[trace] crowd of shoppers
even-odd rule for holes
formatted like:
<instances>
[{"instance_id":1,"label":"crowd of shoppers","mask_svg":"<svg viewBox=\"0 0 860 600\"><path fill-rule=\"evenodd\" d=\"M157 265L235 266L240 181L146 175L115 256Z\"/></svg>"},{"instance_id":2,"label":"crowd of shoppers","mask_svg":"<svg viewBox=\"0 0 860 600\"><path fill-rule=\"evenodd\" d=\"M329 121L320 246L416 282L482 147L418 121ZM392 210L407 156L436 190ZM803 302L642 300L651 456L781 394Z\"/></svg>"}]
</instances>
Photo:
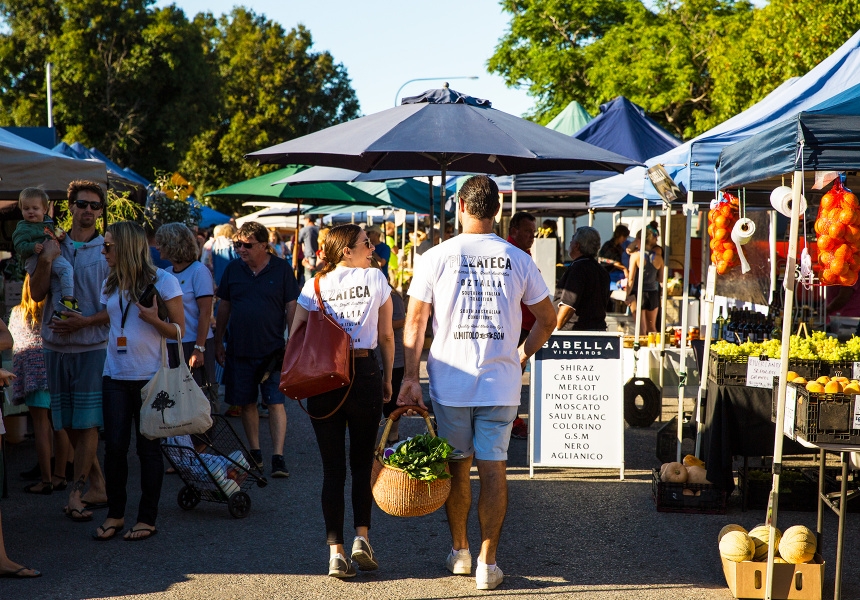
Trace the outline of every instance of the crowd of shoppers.
<instances>
[{"instance_id":1,"label":"crowd of shoppers","mask_svg":"<svg viewBox=\"0 0 860 600\"><path fill-rule=\"evenodd\" d=\"M223 383L225 402L237 408L254 465L263 468L258 401L268 410L272 452L269 475L289 477L284 451L287 429L285 397L277 388L287 332L295 332L314 311L327 310L352 337L353 384L345 396L342 389L310 397L308 408L322 463L321 507L329 552L328 575L345 579L380 565L370 543L372 463L380 421L399 405L426 407L418 378L426 327L432 322L434 337L427 364L432 404L440 434L454 446L452 489L446 507L452 545L444 565L455 574L474 574L478 589L494 590L505 578L495 561L507 504L506 461L510 437L527 437L527 427L518 414L521 376L527 361L556 329L604 331L610 285L625 278L632 294L638 269L645 270L646 315L652 303L651 287L663 262L656 235L649 228L645 253L633 242L623 251L630 231L621 225L602 248L596 229L579 227L569 241L570 264L557 284L557 314L542 276L530 256L537 229L536 217L523 211L512 216L506 241L494 234L499 192L491 179L478 175L464 184L458 196L462 233L434 247L423 232L411 236L413 270L408 305L393 285L400 251L395 223L365 227L352 224L320 229L311 214L297 234L295 251L279 234L254 221L216 226L211 239L179 222L145 228L128 220L110 224L102 238L95 226L105 210L104 191L93 182L72 182L68 194L72 226L66 234L36 240L21 301L10 314L11 335L0 327L0 348L14 346L14 398L31 409L40 479L26 487L28 493L47 495L70 488L65 514L74 521L93 521L95 510L106 506L107 514L91 536L96 540L144 541L156 534L164 467L159 440L148 440L140 431L141 390L161 366L161 341L166 338L172 366L178 362L180 343L197 385ZM140 465L140 499L132 527L127 527L128 453L133 436ZM481 532L477 563L473 565L467 531L472 500L470 467L477 464L480 487L477 509ZM0 528L0 576L35 577L40 574L7 558ZM56 287L54 261L69 262L75 305L68 304L68 288ZM354 537L348 549L344 532L347 465L350 473ZM477 301L460 289L474 278L500 292ZM463 257L492 256L498 268L477 270ZM103 474L97 456L99 428L105 437ZM154 301L146 306L139 301L149 287L155 288ZM64 467L73 456L74 480L66 482ZM400 432L393 426L386 444L397 444ZM13 381L13 375L0 370L0 384Z\"/></svg>"}]
</instances>

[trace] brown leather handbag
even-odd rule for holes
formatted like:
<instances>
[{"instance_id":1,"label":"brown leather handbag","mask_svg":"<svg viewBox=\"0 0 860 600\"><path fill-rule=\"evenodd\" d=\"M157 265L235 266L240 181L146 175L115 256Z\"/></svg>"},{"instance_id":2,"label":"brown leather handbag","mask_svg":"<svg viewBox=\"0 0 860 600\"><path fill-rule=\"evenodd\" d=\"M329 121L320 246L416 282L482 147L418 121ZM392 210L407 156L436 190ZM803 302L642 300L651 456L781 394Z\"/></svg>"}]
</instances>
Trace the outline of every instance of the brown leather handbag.
<instances>
[{"instance_id":1,"label":"brown leather handbag","mask_svg":"<svg viewBox=\"0 0 860 600\"><path fill-rule=\"evenodd\" d=\"M300 400L341 388L345 389L344 398L333 411L322 417L310 417L323 419L329 417L337 411L346 399L352 385L352 372L350 359L354 360L352 349L352 338L326 310L321 297L319 281L320 275L314 278L315 295L319 310L309 311L308 318L289 338L284 355L279 386L280 391L290 398L298 400L301 408L307 412Z\"/></svg>"}]
</instances>

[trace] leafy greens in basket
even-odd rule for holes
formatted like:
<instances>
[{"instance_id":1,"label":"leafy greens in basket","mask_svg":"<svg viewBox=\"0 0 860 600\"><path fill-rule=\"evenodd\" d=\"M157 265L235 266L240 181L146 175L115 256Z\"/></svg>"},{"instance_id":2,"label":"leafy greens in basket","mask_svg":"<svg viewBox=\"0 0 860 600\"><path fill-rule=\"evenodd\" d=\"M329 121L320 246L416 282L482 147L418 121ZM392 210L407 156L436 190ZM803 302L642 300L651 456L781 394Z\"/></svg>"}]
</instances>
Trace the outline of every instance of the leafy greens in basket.
<instances>
[{"instance_id":1,"label":"leafy greens in basket","mask_svg":"<svg viewBox=\"0 0 860 600\"><path fill-rule=\"evenodd\" d=\"M433 437L428 433L413 436L402 442L395 448L393 453L384 460L387 465L405 471L410 478L430 483L438 479L446 479L451 477L446 468L448 458L454 449L443 437Z\"/></svg>"}]
</instances>

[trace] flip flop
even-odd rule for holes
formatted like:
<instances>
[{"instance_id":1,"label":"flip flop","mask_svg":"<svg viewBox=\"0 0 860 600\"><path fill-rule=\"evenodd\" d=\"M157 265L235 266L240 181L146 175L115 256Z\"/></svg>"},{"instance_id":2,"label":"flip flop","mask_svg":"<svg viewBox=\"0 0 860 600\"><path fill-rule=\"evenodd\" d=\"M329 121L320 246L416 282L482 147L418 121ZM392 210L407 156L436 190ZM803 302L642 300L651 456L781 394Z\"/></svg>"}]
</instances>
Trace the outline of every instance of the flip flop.
<instances>
[{"instance_id":1,"label":"flip flop","mask_svg":"<svg viewBox=\"0 0 860 600\"><path fill-rule=\"evenodd\" d=\"M89 522L93 520L93 515L91 514L87 515L83 513L83 511L76 509L70 509L67 507L64 511L65 516L69 519L76 522Z\"/></svg>"},{"instance_id":2,"label":"flip flop","mask_svg":"<svg viewBox=\"0 0 860 600\"><path fill-rule=\"evenodd\" d=\"M25 579L41 577L41 572L37 570L24 566L17 570L8 572L0 573L0 578L10 578ZM35 573L31 575L22 573L25 571L32 571Z\"/></svg>"},{"instance_id":3,"label":"flip flop","mask_svg":"<svg viewBox=\"0 0 860 600\"><path fill-rule=\"evenodd\" d=\"M124 528L124 525L119 525L117 526L99 526L96 531L92 534L92 538L96 541L105 542L103 541L108 541L114 538L122 532ZM113 532L106 536L98 534L99 530L101 530L103 535L109 532Z\"/></svg>"},{"instance_id":4,"label":"flip flop","mask_svg":"<svg viewBox=\"0 0 860 600\"><path fill-rule=\"evenodd\" d=\"M149 539L157 534L158 530L156 529L141 528L137 529L132 528L128 531L126 536L123 537L124 541L131 542L143 541ZM135 537L128 537L140 532L145 532L143 531L149 532L148 535L141 536Z\"/></svg>"},{"instance_id":5,"label":"flip flop","mask_svg":"<svg viewBox=\"0 0 860 600\"><path fill-rule=\"evenodd\" d=\"M96 502L82 501L83 504L86 510L95 510L102 509L110 507L109 506L108 502Z\"/></svg>"}]
</instances>

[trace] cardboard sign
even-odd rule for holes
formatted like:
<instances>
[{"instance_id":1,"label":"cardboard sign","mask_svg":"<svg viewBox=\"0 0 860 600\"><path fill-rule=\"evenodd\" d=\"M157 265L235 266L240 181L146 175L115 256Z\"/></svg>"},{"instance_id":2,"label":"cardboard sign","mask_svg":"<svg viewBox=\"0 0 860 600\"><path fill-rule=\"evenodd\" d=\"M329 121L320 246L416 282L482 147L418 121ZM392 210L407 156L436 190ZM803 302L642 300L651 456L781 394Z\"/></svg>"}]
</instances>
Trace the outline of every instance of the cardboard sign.
<instances>
[{"instance_id":1,"label":"cardboard sign","mask_svg":"<svg viewBox=\"0 0 860 600\"><path fill-rule=\"evenodd\" d=\"M715 298L715 290L717 274L716 271L716 267L713 265L709 265L707 275L705 295L705 301L713 303Z\"/></svg>"},{"instance_id":2,"label":"cardboard sign","mask_svg":"<svg viewBox=\"0 0 860 600\"><path fill-rule=\"evenodd\" d=\"M534 466L589 468L619 468L623 479L624 457L624 397L622 371L621 334L596 332L556 332L532 359L531 378L531 410L529 443L530 471L532 476Z\"/></svg>"},{"instance_id":3,"label":"cardboard sign","mask_svg":"<svg viewBox=\"0 0 860 600\"><path fill-rule=\"evenodd\" d=\"M854 362L853 365L853 375L852 379L860 379L860 362Z\"/></svg>"},{"instance_id":4,"label":"cardboard sign","mask_svg":"<svg viewBox=\"0 0 860 600\"><path fill-rule=\"evenodd\" d=\"M853 422L852 429L860 429L860 396L855 398L853 418Z\"/></svg>"},{"instance_id":5,"label":"cardboard sign","mask_svg":"<svg viewBox=\"0 0 860 600\"><path fill-rule=\"evenodd\" d=\"M796 440L795 431L795 421L797 398L797 391L795 386L786 385L785 406L783 432L785 436L792 440Z\"/></svg>"},{"instance_id":6,"label":"cardboard sign","mask_svg":"<svg viewBox=\"0 0 860 600\"><path fill-rule=\"evenodd\" d=\"M748 360L746 383L747 387L753 387L771 389L773 388L773 378L780 376L781 370L781 359L768 359L766 356L764 361L759 357L750 356Z\"/></svg>"}]
</instances>

